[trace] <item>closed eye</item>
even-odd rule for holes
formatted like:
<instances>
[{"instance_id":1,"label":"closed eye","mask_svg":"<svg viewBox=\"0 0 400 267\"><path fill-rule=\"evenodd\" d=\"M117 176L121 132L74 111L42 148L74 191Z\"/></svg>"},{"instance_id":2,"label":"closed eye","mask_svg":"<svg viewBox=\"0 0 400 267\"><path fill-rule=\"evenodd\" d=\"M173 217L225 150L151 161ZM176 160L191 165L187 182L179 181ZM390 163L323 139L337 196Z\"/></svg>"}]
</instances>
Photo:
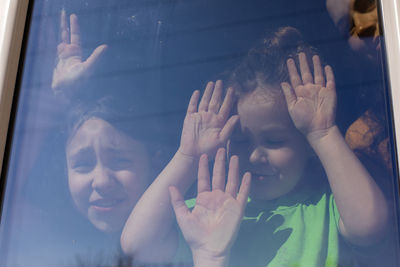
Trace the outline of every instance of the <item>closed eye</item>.
<instances>
[{"instance_id":1,"label":"closed eye","mask_svg":"<svg viewBox=\"0 0 400 267\"><path fill-rule=\"evenodd\" d=\"M286 139L266 139L264 142L264 144L268 147L274 148L278 148L284 146L286 143Z\"/></svg>"},{"instance_id":2,"label":"closed eye","mask_svg":"<svg viewBox=\"0 0 400 267\"><path fill-rule=\"evenodd\" d=\"M131 158L127 158L115 157L117 158L113 158L108 162L109 168L116 171L121 170L131 169L134 163Z\"/></svg>"},{"instance_id":3,"label":"closed eye","mask_svg":"<svg viewBox=\"0 0 400 267\"><path fill-rule=\"evenodd\" d=\"M77 152L67 156L68 161L70 162L70 166L73 171L80 173L88 173L92 171L95 167L97 162L97 159L95 154L92 148L88 147L84 147L80 149Z\"/></svg>"},{"instance_id":4,"label":"closed eye","mask_svg":"<svg viewBox=\"0 0 400 267\"><path fill-rule=\"evenodd\" d=\"M82 160L76 161L72 163L71 168L75 171L79 173L88 173L93 170L95 166L95 162L92 160L86 159L88 160Z\"/></svg>"}]
</instances>

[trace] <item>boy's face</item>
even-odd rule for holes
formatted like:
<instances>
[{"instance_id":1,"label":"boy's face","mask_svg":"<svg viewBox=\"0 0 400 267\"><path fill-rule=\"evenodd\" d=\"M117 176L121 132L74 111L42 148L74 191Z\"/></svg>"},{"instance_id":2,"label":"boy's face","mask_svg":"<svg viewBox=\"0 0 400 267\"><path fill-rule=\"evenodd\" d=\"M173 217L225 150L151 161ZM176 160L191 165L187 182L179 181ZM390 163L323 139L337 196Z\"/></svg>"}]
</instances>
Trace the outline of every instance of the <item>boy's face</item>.
<instances>
[{"instance_id":1,"label":"boy's face","mask_svg":"<svg viewBox=\"0 0 400 267\"><path fill-rule=\"evenodd\" d=\"M269 97L264 93L262 88L257 88L254 92L240 99L238 106L238 111L240 118L240 126L239 133L235 133L232 137L230 145L231 153L239 155L241 164L242 171L250 171L252 174L252 185L251 196L257 199L269 200L278 198L290 192L298 183L302 175L307 162L310 149L306 140L302 134L296 129L288 113L286 103L282 96Z\"/></svg>"},{"instance_id":2,"label":"boy's face","mask_svg":"<svg viewBox=\"0 0 400 267\"><path fill-rule=\"evenodd\" d=\"M69 187L73 201L80 212L99 230L110 232L121 230L131 211L142 194L146 186L149 172L149 157L143 144L127 136L102 119L93 118L84 122L67 145L67 162Z\"/></svg>"}]
</instances>

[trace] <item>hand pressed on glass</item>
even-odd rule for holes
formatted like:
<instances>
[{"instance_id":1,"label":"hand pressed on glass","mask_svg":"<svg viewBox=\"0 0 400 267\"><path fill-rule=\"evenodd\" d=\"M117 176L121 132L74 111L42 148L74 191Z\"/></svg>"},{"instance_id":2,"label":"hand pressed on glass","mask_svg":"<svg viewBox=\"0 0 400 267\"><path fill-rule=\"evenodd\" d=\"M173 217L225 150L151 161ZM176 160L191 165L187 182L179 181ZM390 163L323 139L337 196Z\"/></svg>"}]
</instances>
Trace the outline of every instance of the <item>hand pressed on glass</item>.
<instances>
[{"instance_id":1,"label":"hand pressed on glass","mask_svg":"<svg viewBox=\"0 0 400 267\"><path fill-rule=\"evenodd\" d=\"M331 67L326 65L324 77L320 61L318 56L313 56L314 76L310 72L305 53L299 53L301 79L293 59L288 59L287 64L291 85L287 83L281 84L286 100L290 116L296 128L303 133L324 167L340 215L339 226L339 231L346 239L354 244L364 246L372 244L384 236L388 219L387 204L382 192L363 165L349 148L335 123L336 99L335 79ZM357 192L348 190L348 188L358 188Z\"/></svg>"},{"instance_id":2,"label":"hand pressed on glass","mask_svg":"<svg viewBox=\"0 0 400 267\"><path fill-rule=\"evenodd\" d=\"M288 110L292 120L296 127L307 137L311 137L315 135L324 135L325 132L335 125L336 93L334 77L333 72L330 66L326 66L324 75L319 57L316 55L312 57L314 68L314 75L312 75L308 65L306 55L300 52L299 56L301 77L300 77L293 59L288 59L287 64L291 85L285 82L281 84L286 100L288 106Z\"/></svg>"},{"instance_id":3,"label":"hand pressed on glass","mask_svg":"<svg viewBox=\"0 0 400 267\"><path fill-rule=\"evenodd\" d=\"M233 101L233 89L229 88L222 103L222 80L215 83L209 82L206 87L205 91L199 104L200 92L196 91L193 93L189 103L186 116L184 121L179 151L183 154L192 157L199 157L201 154L214 155L217 149L225 145L238 119L237 114L228 119Z\"/></svg>"},{"instance_id":4,"label":"hand pressed on glass","mask_svg":"<svg viewBox=\"0 0 400 267\"><path fill-rule=\"evenodd\" d=\"M64 87L72 87L81 79L88 76L99 59L100 57L105 51L107 47L105 44L98 46L86 60L82 60L82 48L80 40L80 33L77 15L73 14L70 17L70 29L68 30L66 14L65 10L61 10L60 22L61 42L57 48L57 64L53 72L52 84L51 87L56 92L68 93L62 91Z\"/></svg>"},{"instance_id":5,"label":"hand pressed on glass","mask_svg":"<svg viewBox=\"0 0 400 267\"><path fill-rule=\"evenodd\" d=\"M196 172L200 156L205 153L210 157L214 156L217 150L225 145L238 119L237 115L229 117L233 101L233 89L228 89L224 100L222 100L223 92L222 81L208 83L201 99L199 90L194 92L189 103L183 127L180 146L172 159L156 179L148 188L135 207L125 225L121 240L121 247L127 255L134 255L136 259L144 262L169 261L175 256L178 234L178 229L174 224L175 218L170 201L169 187L174 185L183 195L196 179Z\"/></svg>"},{"instance_id":6,"label":"hand pressed on glass","mask_svg":"<svg viewBox=\"0 0 400 267\"><path fill-rule=\"evenodd\" d=\"M172 203L177 219L180 228L192 251L195 265L205 261L222 262L226 263L229 251L236 237L246 204L250 188L251 175L247 172L243 177L239 191L239 158L233 155L230 160L227 184L225 185L225 149L219 149L217 153L213 171L212 184L212 190L210 187L210 177L208 167L208 159L207 155L202 155L199 162L198 179L198 194L196 200L196 204L192 212L188 209L179 190L175 187L171 186L169 189Z\"/></svg>"}]
</instances>

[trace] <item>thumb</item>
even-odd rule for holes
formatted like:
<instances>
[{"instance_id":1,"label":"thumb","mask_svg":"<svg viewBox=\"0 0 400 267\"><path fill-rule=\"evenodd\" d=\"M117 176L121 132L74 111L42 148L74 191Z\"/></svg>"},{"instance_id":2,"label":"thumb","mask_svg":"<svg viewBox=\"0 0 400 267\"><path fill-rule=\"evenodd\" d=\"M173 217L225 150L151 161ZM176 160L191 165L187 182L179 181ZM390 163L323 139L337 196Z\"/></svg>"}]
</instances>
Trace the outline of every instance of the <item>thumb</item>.
<instances>
[{"instance_id":1,"label":"thumb","mask_svg":"<svg viewBox=\"0 0 400 267\"><path fill-rule=\"evenodd\" d=\"M224 143L226 143L233 131L236 124L239 120L239 116L237 115L232 115L234 116L230 117L223 128L220 133L221 142Z\"/></svg>"},{"instance_id":2,"label":"thumb","mask_svg":"<svg viewBox=\"0 0 400 267\"><path fill-rule=\"evenodd\" d=\"M184 201L183 197L181 193L176 187L172 186L169 187L169 192L172 206L176 216L179 225L181 221L181 220L190 213L190 211L186 205Z\"/></svg>"},{"instance_id":3,"label":"thumb","mask_svg":"<svg viewBox=\"0 0 400 267\"><path fill-rule=\"evenodd\" d=\"M108 46L104 44L97 47L84 63L86 69L89 70L93 68L93 67L99 59L104 53L107 50Z\"/></svg>"}]
</instances>

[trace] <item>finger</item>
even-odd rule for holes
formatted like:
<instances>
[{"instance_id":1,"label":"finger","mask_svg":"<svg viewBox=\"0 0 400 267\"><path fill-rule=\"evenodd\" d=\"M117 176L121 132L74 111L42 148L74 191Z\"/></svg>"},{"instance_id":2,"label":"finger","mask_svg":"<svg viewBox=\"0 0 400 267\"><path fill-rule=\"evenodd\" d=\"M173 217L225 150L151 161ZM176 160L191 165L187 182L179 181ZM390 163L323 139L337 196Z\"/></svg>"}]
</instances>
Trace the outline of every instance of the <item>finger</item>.
<instances>
[{"instance_id":1,"label":"finger","mask_svg":"<svg viewBox=\"0 0 400 267\"><path fill-rule=\"evenodd\" d=\"M102 55L103 55L107 48L107 45L100 45L100 46L96 48L93 52L84 63L85 64L85 68L89 71L93 68L92 67L96 65L96 63Z\"/></svg>"},{"instance_id":2,"label":"finger","mask_svg":"<svg viewBox=\"0 0 400 267\"><path fill-rule=\"evenodd\" d=\"M70 19L70 28L71 40L71 44L74 44L80 46L80 31L78 22L78 18L75 14L71 14Z\"/></svg>"},{"instance_id":3,"label":"finger","mask_svg":"<svg viewBox=\"0 0 400 267\"><path fill-rule=\"evenodd\" d=\"M69 43L69 37L67 25L66 13L65 9L62 9L61 12L60 19L60 23L61 41L64 43Z\"/></svg>"},{"instance_id":4,"label":"finger","mask_svg":"<svg viewBox=\"0 0 400 267\"><path fill-rule=\"evenodd\" d=\"M223 148L219 148L221 149L218 149L214 164L212 182L212 190L215 190L220 189L218 190L224 191L225 187L225 156L226 158L225 149Z\"/></svg>"},{"instance_id":5,"label":"finger","mask_svg":"<svg viewBox=\"0 0 400 267\"><path fill-rule=\"evenodd\" d=\"M251 174L248 172L246 172L243 176L241 184L239 190L239 192L236 198L243 208L246 206L251 186Z\"/></svg>"},{"instance_id":6,"label":"finger","mask_svg":"<svg viewBox=\"0 0 400 267\"><path fill-rule=\"evenodd\" d=\"M227 121L221 131L219 136L220 140L220 143L225 144L229 138L233 131L237 122L239 121L239 117L238 115L234 115Z\"/></svg>"},{"instance_id":7,"label":"finger","mask_svg":"<svg viewBox=\"0 0 400 267\"><path fill-rule=\"evenodd\" d=\"M189 114L197 112L197 105L199 100L200 94L199 90L195 90L192 95L189 102L187 110L187 114Z\"/></svg>"},{"instance_id":8,"label":"finger","mask_svg":"<svg viewBox=\"0 0 400 267\"><path fill-rule=\"evenodd\" d=\"M297 69L296 65L293 59L292 60L291 58L287 60L287 64L289 75L290 81L293 88L295 88L301 85L302 85L302 80L301 80L299 75Z\"/></svg>"},{"instance_id":9,"label":"finger","mask_svg":"<svg viewBox=\"0 0 400 267\"><path fill-rule=\"evenodd\" d=\"M206 191L210 191L210 178L208 164L208 158L206 154L203 154L200 158L199 162L198 177L198 194L199 194Z\"/></svg>"},{"instance_id":10,"label":"finger","mask_svg":"<svg viewBox=\"0 0 400 267\"><path fill-rule=\"evenodd\" d=\"M66 49L66 46L69 45L63 42L59 44L58 43L57 50L57 54L59 58L63 58L62 57Z\"/></svg>"},{"instance_id":11,"label":"finger","mask_svg":"<svg viewBox=\"0 0 400 267\"><path fill-rule=\"evenodd\" d=\"M208 83L202 97L200 101L199 107L199 111L208 111L208 108L209 104L214 88L214 83L212 82L208 82Z\"/></svg>"},{"instance_id":12,"label":"finger","mask_svg":"<svg viewBox=\"0 0 400 267\"><path fill-rule=\"evenodd\" d=\"M181 193L176 187L172 186L171 186L167 189L169 189L170 198L173 209L177 218L178 222L183 218L189 214L190 214L190 211L186 205L184 201L183 197Z\"/></svg>"},{"instance_id":13,"label":"finger","mask_svg":"<svg viewBox=\"0 0 400 267\"><path fill-rule=\"evenodd\" d=\"M325 67L325 73L327 80L326 88L327 87L329 89L335 89L335 79L334 74L332 68L328 65L326 66Z\"/></svg>"},{"instance_id":14,"label":"finger","mask_svg":"<svg viewBox=\"0 0 400 267\"><path fill-rule=\"evenodd\" d=\"M295 92L292 87L288 83L284 82L280 84L283 92L288 106L290 106L294 104L297 100L297 97Z\"/></svg>"},{"instance_id":15,"label":"finger","mask_svg":"<svg viewBox=\"0 0 400 267\"><path fill-rule=\"evenodd\" d=\"M321 64L319 56L315 55L314 55L312 59L313 60L314 72L314 83L323 87L324 85L325 87L325 81Z\"/></svg>"},{"instance_id":16,"label":"finger","mask_svg":"<svg viewBox=\"0 0 400 267\"><path fill-rule=\"evenodd\" d=\"M220 108L221 104L222 91L223 85L221 80L217 80L219 81L216 81L214 90L208 107L208 110L213 112L217 114Z\"/></svg>"},{"instance_id":17,"label":"finger","mask_svg":"<svg viewBox=\"0 0 400 267\"><path fill-rule=\"evenodd\" d=\"M232 197L236 198L237 192L238 192L239 176L239 160L238 156L232 156L230 160L228 174L228 178L225 192L226 192L232 196Z\"/></svg>"},{"instance_id":18,"label":"finger","mask_svg":"<svg viewBox=\"0 0 400 267\"><path fill-rule=\"evenodd\" d=\"M234 92L233 88L228 88L228 89L223 102L220 109L219 113L222 117L222 118L226 119L230 113L231 108L232 108L234 96Z\"/></svg>"},{"instance_id":19,"label":"finger","mask_svg":"<svg viewBox=\"0 0 400 267\"><path fill-rule=\"evenodd\" d=\"M304 85L307 84L313 83L313 78L310 70L308 64L306 54L302 52L303 53L299 53L299 57L300 69L302 80Z\"/></svg>"}]
</instances>

